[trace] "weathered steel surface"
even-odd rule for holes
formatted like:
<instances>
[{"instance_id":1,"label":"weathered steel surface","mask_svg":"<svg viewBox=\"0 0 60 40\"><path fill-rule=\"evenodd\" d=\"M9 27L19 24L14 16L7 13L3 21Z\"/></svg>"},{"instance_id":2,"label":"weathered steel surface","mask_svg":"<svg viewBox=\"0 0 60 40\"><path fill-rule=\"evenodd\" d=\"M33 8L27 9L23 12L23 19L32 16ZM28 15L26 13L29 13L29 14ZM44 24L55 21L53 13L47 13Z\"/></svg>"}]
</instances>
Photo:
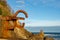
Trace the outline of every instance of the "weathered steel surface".
<instances>
[{"instance_id":1,"label":"weathered steel surface","mask_svg":"<svg viewBox=\"0 0 60 40\"><path fill-rule=\"evenodd\" d=\"M4 24L2 33L3 35L3 37L9 38L7 37L12 37L10 32L8 31L10 30L14 30L15 27L22 28L24 28L25 23L19 23L18 20L24 20L26 18L21 17L17 17L17 15L21 12L26 16L24 17L28 18L28 14L24 11L23 10L19 10L14 14L12 15L14 16L1 16L1 18L0 19L4 21L2 24Z\"/></svg>"}]
</instances>

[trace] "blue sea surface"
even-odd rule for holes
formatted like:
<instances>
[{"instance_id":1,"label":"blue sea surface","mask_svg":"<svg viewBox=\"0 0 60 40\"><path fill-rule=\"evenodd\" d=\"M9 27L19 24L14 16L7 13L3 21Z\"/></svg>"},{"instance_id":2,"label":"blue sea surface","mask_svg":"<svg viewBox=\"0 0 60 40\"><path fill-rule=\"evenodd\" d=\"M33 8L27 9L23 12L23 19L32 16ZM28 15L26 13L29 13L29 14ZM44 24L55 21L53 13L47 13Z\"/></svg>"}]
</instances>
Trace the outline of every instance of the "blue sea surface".
<instances>
[{"instance_id":1,"label":"blue sea surface","mask_svg":"<svg viewBox=\"0 0 60 40\"><path fill-rule=\"evenodd\" d=\"M36 26L38 27L25 27L27 30L35 34L37 34L41 31L39 30L43 30L45 35L51 37L52 37L56 40L60 40L60 26L56 26L48 27L40 27Z\"/></svg>"},{"instance_id":2,"label":"blue sea surface","mask_svg":"<svg viewBox=\"0 0 60 40\"><path fill-rule=\"evenodd\" d=\"M45 35L48 35L55 38L60 38L60 33L56 33L44 32ZM31 32L34 34L38 34L40 32Z\"/></svg>"},{"instance_id":3,"label":"blue sea surface","mask_svg":"<svg viewBox=\"0 0 60 40\"><path fill-rule=\"evenodd\" d=\"M54 38L54 40L60 40L60 33L56 33L46 32L45 33L46 36ZM34 34L38 34L40 32L31 32Z\"/></svg>"},{"instance_id":4,"label":"blue sea surface","mask_svg":"<svg viewBox=\"0 0 60 40\"><path fill-rule=\"evenodd\" d=\"M60 31L60 26L53 26L49 27L51 26L45 27L38 27L40 26L34 27L32 27L28 26L30 27L25 27L28 31L35 32L40 32L40 30L43 30L45 32L54 32L59 33Z\"/></svg>"}]
</instances>

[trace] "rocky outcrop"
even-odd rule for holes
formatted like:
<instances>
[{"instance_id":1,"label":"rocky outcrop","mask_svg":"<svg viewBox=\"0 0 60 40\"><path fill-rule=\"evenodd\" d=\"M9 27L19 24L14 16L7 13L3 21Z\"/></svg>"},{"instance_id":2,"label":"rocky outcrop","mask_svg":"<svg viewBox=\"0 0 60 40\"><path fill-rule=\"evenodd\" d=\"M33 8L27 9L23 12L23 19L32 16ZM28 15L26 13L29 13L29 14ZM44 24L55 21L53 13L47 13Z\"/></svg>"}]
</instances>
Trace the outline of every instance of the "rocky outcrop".
<instances>
[{"instance_id":1,"label":"rocky outcrop","mask_svg":"<svg viewBox=\"0 0 60 40\"><path fill-rule=\"evenodd\" d=\"M46 36L48 37L44 36L45 35L43 31L41 30L39 34L34 34L30 32L23 28L18 29L20 28L15 28L15 33L18 39L19 38L26 40L55 40L51 37L50 37Z\"/></svg>"},{"instance_id":2,"label":"rocky outcrop","mask_svg":"<svg viewBox=\"0 0 60 40\"><path fill-rule=\"evenodd\" d=\"M12 15L11 9L9 5L8 5L6 0L0 0L0 33L0 37L2 37L3 33L1 32L5 32L4 34L9 35L7 34L6 33L9 33L4 31L6 29L4 27L6 23L5 24L3 20L1 20L2 17L2 19L5 18L1 16L7 16ZM6 26L7 26L7 25L6 24ZM10 31L9 32L10 34Z\"/></svg>"},{"instance_id":3,"label":"rocky outcrop","mask_svg":"<svg viewBox=\"0 0 60 40\"><path fill-rule=\"evenodd\" d=\"M45 36L45 38L43 39L48 40L54 40L54 38L52 37Z\"/></svg>"},{"instance_id":4,"label":"rocky outcrop","mask_svg":"<svg viewBox=\"0 0 60 40\"><path fill-rule=\"evenodd\" d=\"M6 0L0 0L0 29L1 27L0 32L4 24L1 23L5 23L1 20L1 16L13 15L12 14L11 9L9 5L8 5Z\"/></svg>"},{"instance_id":5,"label":"rocky outcrop","mask_svg":"<svg viewBox=\"0 0 60 40\"><path fill-rule=\"evenodd\" d=\"M6 0L0 0L0 11L1 13L0 14L4 16L11 15L12 15L11 9L9 5L7 4Z\"/></svg>"},{"instance_id":6,"label":"rocky outcrop","mask_svg":"<svg viewBox=\"0 0 60 40\"><path fill-rule=\"evenodd\" d=\"M20 28L20 29L16 27L14 30L15 33L18 38L27 39L34 34L32 34L32 33L23 28Z\"/></svg>"}]
</instances>

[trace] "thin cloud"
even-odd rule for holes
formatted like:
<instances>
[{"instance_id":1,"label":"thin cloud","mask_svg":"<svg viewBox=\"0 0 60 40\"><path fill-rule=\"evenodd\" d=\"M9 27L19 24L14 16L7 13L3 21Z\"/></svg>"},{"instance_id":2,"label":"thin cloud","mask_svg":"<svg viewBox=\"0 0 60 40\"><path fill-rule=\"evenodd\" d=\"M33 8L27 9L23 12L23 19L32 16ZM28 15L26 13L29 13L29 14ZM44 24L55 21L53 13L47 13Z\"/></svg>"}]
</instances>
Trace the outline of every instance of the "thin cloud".
<instances>
[{"instance_id":1,"label":"thin cloud","mask_svg":"<svg viewBox=\"0 0 60 40\"><path fill-rule=\"evenodd\" d=\"M30 27L34 26L32 27L37 26L60 26L60 21L53 21L41 20L34 20L36 21L29 20L31 21L27 21L25 26L32 26Z\"/></svg>"},{"instance_id":2,"label":"thin cloud","mask_svg":"<svg viewBox=\"0 0 60 40\"><path fill-rule=\"evenodd\" d=\"M16 3L26 4L25 3L24 1L16 1Z\"/></svg>"},{"instance_id":3,"label":"thin cloud","mask_svg":"<svg viewBox=\"0 0 60 40\"><path fill-rule=\"evenodd\" d=\"M24 9L25 7L25 1L23 0L16 0L16 5L17 3L16 8L19 9Z\"/></svg>"}]
</instances>

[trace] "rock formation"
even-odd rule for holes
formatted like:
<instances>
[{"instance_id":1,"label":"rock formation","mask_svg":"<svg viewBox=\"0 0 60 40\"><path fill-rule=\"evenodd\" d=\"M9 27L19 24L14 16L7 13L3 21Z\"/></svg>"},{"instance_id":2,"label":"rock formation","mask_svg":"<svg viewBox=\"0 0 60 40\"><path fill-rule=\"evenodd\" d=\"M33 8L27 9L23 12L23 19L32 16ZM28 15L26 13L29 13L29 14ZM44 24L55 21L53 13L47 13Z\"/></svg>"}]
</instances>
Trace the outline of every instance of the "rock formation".
<instances>
[{"instance_id":1,"label":"rock formation","mask_svg":"<svg viewBox=\"0 0 60 40\"><path fill-rule=\"evenodd\" d=\"M6 24L1 24L5 22L1 20L2 17L1 16L13 15L12 14L11 9L10 8L6 1L7 0L0 0L0 38L2 34L3 33L1 33L4 28L2 27Z\"/></svg>"},{"instance_id":2,"label":"rock formation","mask_svg":"<svg viewBox=\"0 0 60 40\"><path fill-rule=\"evenodd\" d=\"M20 28L24 28L24 24L26 23L21 24L17 24L20 23L16 20L24 20L24 18L20 17L16 17L18 13L16 15L10 16L2 16L3 19L0 19L5 21L1 24L4 24L3 28L6 30L3 30L3 37L12 37L8 35L11 35L9 32L10 29L14 29L16 27ZM26 18L28 17L26 12L22 10L19 10L19 12L23 12L25 14Z\"/></svg>"}]
</instances>

